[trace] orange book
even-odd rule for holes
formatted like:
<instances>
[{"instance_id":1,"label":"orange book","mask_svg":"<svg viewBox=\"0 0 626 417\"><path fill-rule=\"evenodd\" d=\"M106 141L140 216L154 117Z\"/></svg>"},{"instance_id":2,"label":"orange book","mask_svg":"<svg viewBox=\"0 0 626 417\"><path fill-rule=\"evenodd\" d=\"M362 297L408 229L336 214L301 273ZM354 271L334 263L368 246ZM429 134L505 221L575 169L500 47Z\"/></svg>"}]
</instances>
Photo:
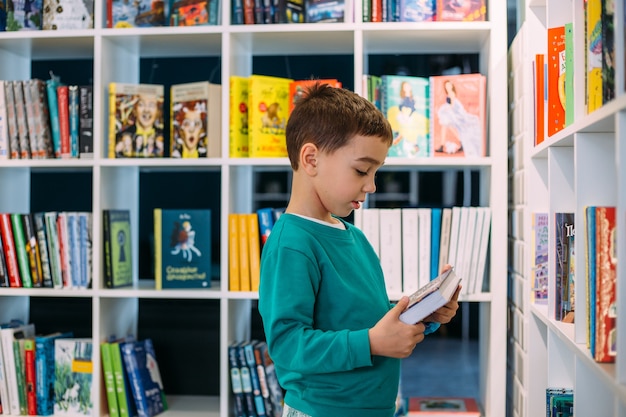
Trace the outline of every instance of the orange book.
<instances>
[{"instance_id":1,"label":"orange book","mask_svg":"<svg viewBox=\"0 0 626 417\"><path fill-rule=\"evenodd\" d=\"M249 236L247 219L245 214L239 214L238 217L239 255L240 277L240 287L241 291L251 291L249 245Z\"/></svg>"},{"instance_id":2,"label":"orange book","mask_svg":"<svg viewBox=\"0 0 626 417\"><path fill-rule=\"evenodd\" d=\"M328 84L336 88L341 88L343 84L336 79L308 79L306 80L297 80L290 83L289 94L289 115L293 110L297 102L304 94L306 88L317 83Z\"/></svg>"},{"instance_id":3,"label":"orange book","mask_svg":"<svg viewBox=\"0 0 626 417\"><path fill-rule=\"evenodd\" d=\"M249 250L249 256L251 291L259 291L260 275L260 257L261 253L260 246L260 239L258 219L257 213L250 213L245 215L247 223Z\"/></svg>"},{"instance_id":4,"label":"orange book","mask_svg":"<svg viewBox=\"0 0 626 417\"><path fill-rule=\"evenodd\" d=\"M565 127L565 74L566 67L565 54L565 29L563 25L558 27L548 28L548 44L547 63L548 67L547 74L548 93L547 104L547 135L551 136L560 131Z\"/></svg>"},{"instance_id":5,"label":"orange book","mask_svg":"<svg viewBox=\"0 0 626 417\"><path fill-rule=\"evenodd\" d=\"M544 69L544 54L537 54L535 60L535 146L543 142L545 138L545 105L544 103L545 97L544 88L545 90Z\"/></svg>"},{"instance_id":6,"label":"orange book","mask_svg":"<svg viewBox=\"0 0 626 417\"><path fill-rule=\"evenodd\" d=\"M238 214L231 213L228 215L229 227L228 231L229 235L229 291L241 291L240 274L239 249L239 225Z\"/></svg>"},{"instance_id":7,"label":"orange book","mask_svg":"<svg viewBox=\"0 0 626 417\"><path fill-rule=\"evenodd\" d=\"M436 157L486 157L486 77L480 73L469 74L430 76L430 135L432 154Z\"/></svg>"}]
</instances>

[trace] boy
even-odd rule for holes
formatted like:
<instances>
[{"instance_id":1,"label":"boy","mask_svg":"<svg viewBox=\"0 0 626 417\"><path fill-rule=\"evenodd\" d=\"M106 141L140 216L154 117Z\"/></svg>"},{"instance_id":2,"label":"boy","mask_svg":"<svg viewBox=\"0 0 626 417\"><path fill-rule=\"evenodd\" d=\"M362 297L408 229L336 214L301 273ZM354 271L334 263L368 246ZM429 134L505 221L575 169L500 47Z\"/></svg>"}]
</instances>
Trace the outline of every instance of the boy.
<instances>
[{"instance_id":1,"label":"boy","mask_svg":"<svg viewBox=\"0 0 626 417\"><path fill-rule=\"evenodd\" d=\"M388 121L369 101L347 90L315 84L298 103L290 116L286 130L288 156L293 170L292 193L287 209L275 224L262 252L259 305L269 349L281 386L286 390L284 416L339 417L393 417L400 375L400 358L408 357L427 332L425 324L407 325L399 321L399 316L409 303L405 296L394 306L389 302L378 258L362 232L342 219L361 206L367 194L375 191L375 174L382 165L392 142L392 132ZM441 323L449 322L458 308L458 288L453 300L428 318L431 333Z\"/></svg>"}]
</instances>

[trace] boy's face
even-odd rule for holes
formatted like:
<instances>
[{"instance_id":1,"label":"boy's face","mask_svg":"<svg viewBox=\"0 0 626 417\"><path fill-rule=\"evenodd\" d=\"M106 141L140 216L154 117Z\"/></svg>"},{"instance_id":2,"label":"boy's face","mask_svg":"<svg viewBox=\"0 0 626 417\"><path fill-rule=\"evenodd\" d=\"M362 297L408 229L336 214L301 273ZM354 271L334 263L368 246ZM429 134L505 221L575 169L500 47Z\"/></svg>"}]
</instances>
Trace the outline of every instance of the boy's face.
<instances>
[{"instance_id":1,"label":"boy's face","mask_svg":"<svg viewBox=\"0 0 626 417\"><path fill-rule=\"evenodd\" d=\"M375 174L384 162L388 151L388 146L379 137L369 137L356 135L348 144L330 154L321 152L317 159L317 174L314 179L318 198L325 211L341 217L347 217L354 209L359 209L367 194L375 192Z\"/></svg>"}]
</instances>

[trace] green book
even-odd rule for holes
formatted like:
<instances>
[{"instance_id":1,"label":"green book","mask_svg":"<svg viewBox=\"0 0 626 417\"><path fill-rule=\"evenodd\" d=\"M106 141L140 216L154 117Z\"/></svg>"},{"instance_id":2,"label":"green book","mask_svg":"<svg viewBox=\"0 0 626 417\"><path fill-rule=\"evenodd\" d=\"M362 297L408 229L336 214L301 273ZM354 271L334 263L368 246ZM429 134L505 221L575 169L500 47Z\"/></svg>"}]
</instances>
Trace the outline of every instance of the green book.
<instances>
[{"instance_id":1,"label":"green book","mask_svg":"<svg viewBox=\"0 0 626 417\"><path fill-rule=\"evenodd\" d=\"M105 276L105 284L107 288L114 288L132 285L133 281L130 214L130 210L104 210L103 215L103 225Z\"/></svg>"},{"instance_id":2,"label":"green book","mask_svg":"<svg viewBox=\"0 0 626 417\"><path fill-rule=\"evenodd\" d=\"M116 391L118 408L119 408L119 417L131 417L135 415L136 408L134 407L132 395L128 390L126 379L126 373L124 367L120 349L120 343L116 342L110 344L110 353Z\"/></svg>"},{"instance_id":3,"label":"green book","mask_svg":"<svg viewBox=\"0 0 626 417\"><path fill-rule=\"evenodd\" d=\"M101 345L101 356L104 380L108 405L109 415L111 417L120 417L115 380L113 365L111 354L111 343L102 342Z\"/></svg>"},{"instance_id":4,"label":"green book","mask_svg":"<svg viewBox=\"0 0 626 417\"><path fill-rule=\"evenodd\" d=\"M17 339L13 341L13 347L15 359L15 368L17 380L17 386L19 401L19 407L21 415L28 415L26 396L25 365L24 362L24 339Z\"/></svg>"},{"instance_id":5,"label":"green book","mask_svg":"<svg viewBox=\"0 0 626 417\"><path fill-rule=\"evenodd\" d=\"M568 126L572 124L574 120L574 43L573 23L568 23L564 25L565 29L565 101L564 105L565 111L565 126Z\"/></svg>"},{"instance_id":6,"label":"green book","mask_svg":"<svg viewBox=\"0 0 626 417\"><path fill-rule=\"evenodd\" d=\"M23 288L32 288L33 286L31 275L29 258L27 252L27 245L22 220L22 215L19 213L10 213L11 221L19 270L22 281Z\"/></svg>"}]
</instances>

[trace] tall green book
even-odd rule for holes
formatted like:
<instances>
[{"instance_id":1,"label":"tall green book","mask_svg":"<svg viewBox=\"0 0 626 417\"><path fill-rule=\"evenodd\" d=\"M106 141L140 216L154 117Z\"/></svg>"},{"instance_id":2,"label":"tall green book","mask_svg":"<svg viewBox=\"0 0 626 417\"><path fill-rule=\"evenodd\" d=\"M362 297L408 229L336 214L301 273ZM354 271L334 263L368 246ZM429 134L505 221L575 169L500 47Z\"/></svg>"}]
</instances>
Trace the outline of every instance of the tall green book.
<instances>
[{"instance_id":1,"label":"tall green book","mask_svg":"<svg viewBox=\"0 0 626 417\"><path fill-rule=\"evenodd\" d=\"M133 278L131 240L130 210L104 210L103 215L103 227L105 275L105 284L107 288L114 288L133 285Z\"/></svg>"},{"instance_id":2,"label":"tall green book","mask_svg":"<svg viewBox=\"0 0 626 417\"><path fill-rule=\"evenodd\" d=\"M111 344L106 342L101 342L101 357L104 379L108 408L110 417L120 417L116 390L115 379L111 354Z\"/></svg>"}]
</instances>

